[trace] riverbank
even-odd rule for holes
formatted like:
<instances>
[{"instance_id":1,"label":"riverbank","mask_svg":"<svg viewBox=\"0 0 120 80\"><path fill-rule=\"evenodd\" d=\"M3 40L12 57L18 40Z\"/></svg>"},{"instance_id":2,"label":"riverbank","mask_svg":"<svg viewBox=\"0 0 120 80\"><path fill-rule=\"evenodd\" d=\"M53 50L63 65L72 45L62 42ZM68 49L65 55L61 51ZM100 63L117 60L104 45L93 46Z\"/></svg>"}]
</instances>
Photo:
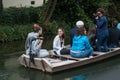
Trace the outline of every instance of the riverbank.
<instances>
[{"instance_id":1,"label":"riverbank","mask_svg":"<svg viewBox=\"0 0 120 80\"><path fill-rule=\"evenodd\" d=\"M25 25L0 25L0 41L1 43L13 41L21 40L25 39L28 33L32 31L33 27L32 29L32 24L29 24Z\"/></svg>"}]
</instances>

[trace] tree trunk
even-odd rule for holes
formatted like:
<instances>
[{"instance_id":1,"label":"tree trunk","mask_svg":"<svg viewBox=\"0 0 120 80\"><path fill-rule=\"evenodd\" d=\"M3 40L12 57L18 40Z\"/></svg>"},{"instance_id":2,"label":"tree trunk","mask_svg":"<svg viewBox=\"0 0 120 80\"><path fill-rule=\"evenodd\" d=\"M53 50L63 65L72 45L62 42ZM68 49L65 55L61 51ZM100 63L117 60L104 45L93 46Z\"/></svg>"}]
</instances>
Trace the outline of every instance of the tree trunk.
<instances>
[{"instance_id":1,"label":"tree trunk","mask_svg":"<svg viewBox=\"0 0 120 80\"><path fill-rule=\"evenodd\" d=\"M57 5L57 0L52 0L51 6L49 10L50 10L48 14L48 16L45 21L44 24L47 26L50 19L55 9L56 3Z\"/></svg>"},{"instance_id":2,"label":"tree trunk","mask_svg":"<svg viewBox=\"0 0 120 80\"><path fill-rule=\"evenodd\" d=\"M43 0L43 6L46 2L46 0Z\"/></svg>"},{"instance_id":3,"label":"tree trunk","mask_svg":"<svg viewBox=\"0 0 120 80\"><path fill-rule=\"evenodd\" d=\"M0 0L0 10L3 10L3 5L2 0Z\"/></svg>"}]
</instances>

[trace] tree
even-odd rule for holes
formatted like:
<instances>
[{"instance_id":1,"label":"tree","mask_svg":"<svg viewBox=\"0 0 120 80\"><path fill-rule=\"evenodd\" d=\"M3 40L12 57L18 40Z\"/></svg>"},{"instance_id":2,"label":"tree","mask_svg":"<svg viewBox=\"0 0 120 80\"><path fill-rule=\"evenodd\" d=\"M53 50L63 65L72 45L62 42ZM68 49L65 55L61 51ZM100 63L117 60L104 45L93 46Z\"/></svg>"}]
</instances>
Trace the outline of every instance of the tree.
<instances>
[{"instance_id":1,"label":"tree","mask_svg":"<svg viewBox=\"0 0 120 80\"><path fill-rule=\"evenodd\" d=\"M46 2L46 0L43 0L43 4L47 3Z\"/></svg>"},{"instance_id":2,"label":"tree","mask_svg":"<svg viewBox=\"0 0 120 80\"><path fill-rule=\"evenodd\" d=\"M0 10L4 9L3 8L3 5L2 0L0 0Z\"/></svg>"},{"instance_id":3,"label":"tree","mask_svg":"<svg viewBox=\"0 0 120 80\"><path fill-rule=\"evenodd\" d=\"M56 6L57 2L57 0L48 0L47 3L47 4L43 10L42 15L42 21L44 26L47 26L51 18Z\"/></svg>"}]
</instances>

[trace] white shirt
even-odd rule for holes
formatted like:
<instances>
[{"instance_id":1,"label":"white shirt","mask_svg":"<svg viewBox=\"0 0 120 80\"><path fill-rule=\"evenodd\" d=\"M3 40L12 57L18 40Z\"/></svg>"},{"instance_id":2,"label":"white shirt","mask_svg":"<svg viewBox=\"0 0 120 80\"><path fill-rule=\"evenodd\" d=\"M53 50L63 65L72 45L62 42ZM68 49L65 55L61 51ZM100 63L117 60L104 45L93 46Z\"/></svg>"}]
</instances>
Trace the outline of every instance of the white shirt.
<instances>
[{"instance_id":1,"label":"white shirt","mask_svg":"<svg viewBox=\"0 0 120 80\"><path fill-rule=\"evenodd\" d=\"M53 45L53 51L56 51L59 56L60 54L60 50L62 49L61 44L61 43L59 35L58 35L54 38ZM64 46L64 39L63 42L62 46Z\"/></svg>"}]
</instances>

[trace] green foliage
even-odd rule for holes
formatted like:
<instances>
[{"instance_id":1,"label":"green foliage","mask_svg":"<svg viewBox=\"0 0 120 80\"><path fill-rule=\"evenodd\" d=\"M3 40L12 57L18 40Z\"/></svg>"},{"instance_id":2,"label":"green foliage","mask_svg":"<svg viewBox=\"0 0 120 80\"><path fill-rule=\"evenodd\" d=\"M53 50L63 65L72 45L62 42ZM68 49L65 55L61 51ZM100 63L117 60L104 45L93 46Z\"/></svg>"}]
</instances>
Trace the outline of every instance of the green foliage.
<instances>
[{"instance_id":1,"label":"green foliage","mask_svg":"<svg viewBox=\"0 0 120 80\"><path fill-rule=\"evenodd\" d=\"M21 24L27 24L35 22L37 22L39 17L38 13L39 13L41 8L40 7L36 8L31 7L29 8L9 8L5 9L1 12L0 13L0 24L5 24L3 25L9 24L7 25Z\"/></svg>"},{"instance_id":2,"label":"green foliage","mask_svg":"<svg viewBox=\"0 0 120 80\"><path fill-rule=\"evenodd\" d=\"M110 2L113 0L63 0L65 1L58 0L56 7L56 8L52 17L52 19L59 21L57 22L62 21L64 21L71 26L75 25L75 22L79 20L83 20L85 22L85 26L88 27L92 25L93 25L93 18L92 14L95 13L96 13L97 8L101 7L102 8L103 8L107 11L108 6L114 4Z\"/></svg>"},{"instance_id":3,"label":"green foliage","mask_svg":"<svg viewBox=\"0 0 120 80\"><path fill-rule=\"evenodd\" d=\"M21 40L25 39L28 33L32 31L32 25L30 24L28 25L17 25L11 26L7 26L3 25L5 26L1 25L0 26L0 42L13 41L17 40Z\"/></svg>"}]
</instances>

